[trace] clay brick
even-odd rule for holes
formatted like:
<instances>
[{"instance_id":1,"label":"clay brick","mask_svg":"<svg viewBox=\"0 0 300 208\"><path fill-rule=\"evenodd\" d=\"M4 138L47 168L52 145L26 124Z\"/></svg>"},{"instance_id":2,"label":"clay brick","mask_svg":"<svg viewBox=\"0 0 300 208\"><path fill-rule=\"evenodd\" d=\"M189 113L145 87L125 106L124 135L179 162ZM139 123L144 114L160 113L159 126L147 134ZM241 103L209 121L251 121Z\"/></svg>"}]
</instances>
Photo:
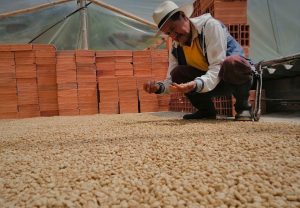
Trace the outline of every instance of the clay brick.
<instances>
[{"instance_id":1,"label":"clay brick","mask_svg":"<svg viewBox=\"0 0 300 208\"><path fill-rule=\"evenodd\" d=\"M12 50L10 51L31 51L33 48L32 44L13 44L10 49Z\"/></svg>"}]
</instances>

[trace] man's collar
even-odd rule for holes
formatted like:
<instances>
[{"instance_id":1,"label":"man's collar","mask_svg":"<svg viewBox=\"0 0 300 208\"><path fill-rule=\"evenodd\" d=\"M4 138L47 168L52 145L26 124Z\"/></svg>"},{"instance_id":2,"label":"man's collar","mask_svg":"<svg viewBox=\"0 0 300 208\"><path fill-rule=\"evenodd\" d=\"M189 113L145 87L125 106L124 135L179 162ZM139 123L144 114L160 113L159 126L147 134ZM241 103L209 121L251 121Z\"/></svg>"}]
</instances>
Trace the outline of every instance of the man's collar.
<instances>
[{"instance_id":1,"label":"man's collar","mask_svg":"<svg viewBox=\"0 0 300 208\"><path fill-rule=\"evenodd\" d=\"M192 39L190 45L191 46L194 40L194 39L198 37L198 32L196 28L195 27L192 22L190 22L190 26L192 31ZM183 46L187 46L178 42L177 44L182 47Z\"/></svg>"},{"instance_id":2,"label":"man's collar","mask_svg":"<svg viewBox=\"0 0 300 208\"><path fill-rule=\"evenodd\" d=\"M194 39L197 38L199 34L198 35L198 31L192 23L191 21L192 36L192 43Z\"/></svg>"}]
</instances>

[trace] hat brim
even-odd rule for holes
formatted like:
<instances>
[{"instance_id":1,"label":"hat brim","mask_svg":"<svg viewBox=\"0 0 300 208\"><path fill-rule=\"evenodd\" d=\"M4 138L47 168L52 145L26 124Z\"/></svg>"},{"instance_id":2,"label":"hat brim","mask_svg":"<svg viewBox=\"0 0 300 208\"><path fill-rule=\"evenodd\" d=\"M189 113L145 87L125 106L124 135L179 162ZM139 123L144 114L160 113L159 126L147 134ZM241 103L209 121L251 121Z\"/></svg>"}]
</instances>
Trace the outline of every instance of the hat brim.
<instances>
[{"instance_id":1,"label":"hat brim","mask_svg":"<svg viewBox=\"0 0 300 208\"><path fill-rule=\"evenodd\" d=\"M160 25L159 29L161 29L164 25L173 15L174 14L179 11L182 11L187 17L191 17L191 16L193 13L194 9L193 2L185 4L174 10L172 12L166 20L164 20L164 22Z\"/></svg>"}]
</instances>

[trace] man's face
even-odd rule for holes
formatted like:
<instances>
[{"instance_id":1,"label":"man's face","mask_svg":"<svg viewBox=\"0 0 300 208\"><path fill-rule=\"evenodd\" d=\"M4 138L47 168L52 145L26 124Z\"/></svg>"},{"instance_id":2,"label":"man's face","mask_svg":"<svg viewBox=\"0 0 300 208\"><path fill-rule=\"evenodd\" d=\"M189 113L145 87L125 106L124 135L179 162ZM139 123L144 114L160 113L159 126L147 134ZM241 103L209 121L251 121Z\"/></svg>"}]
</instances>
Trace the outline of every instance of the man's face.
<instances>
[{"instance_id":1,"label":"man's face","mask_svg":"<svg viewBox=\"0 0 300 208\"><path fill-rule=\"evenodd\" d=\"M184 16L180 16L180 18L179 19L174 21L170 19L165 23L161 29L162 32L169 36L174 40L182 44L189 44L189 43L191 39L191 32L190 23L188 18Z\"/></svg>"}]
</instances>

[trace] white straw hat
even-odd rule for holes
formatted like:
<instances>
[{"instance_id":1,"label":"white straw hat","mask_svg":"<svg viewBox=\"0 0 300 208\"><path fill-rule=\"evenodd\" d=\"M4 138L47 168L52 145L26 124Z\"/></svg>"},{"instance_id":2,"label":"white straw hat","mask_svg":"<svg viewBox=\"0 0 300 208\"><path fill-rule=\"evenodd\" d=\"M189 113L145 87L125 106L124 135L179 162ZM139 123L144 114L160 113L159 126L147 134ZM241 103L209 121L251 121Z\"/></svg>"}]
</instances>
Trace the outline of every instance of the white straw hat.
<instances>
[{"instance_id":1,"label":"white straw hat","mask_svg":"<svg viewBox=\"0 0 300 208\"><path fill-rule=\"evenodd\" d=\"M194 9L193 4L193 2L186 4L183 5L179 7L174 2L170 1L165 1L162 3L154 10L153 15L153 19L156 24L160 30L162 27L171 16L177 12L180 11L184 12L184 14L188 17L190 17L192 14Z\"/></svg>"}]
</instances>

